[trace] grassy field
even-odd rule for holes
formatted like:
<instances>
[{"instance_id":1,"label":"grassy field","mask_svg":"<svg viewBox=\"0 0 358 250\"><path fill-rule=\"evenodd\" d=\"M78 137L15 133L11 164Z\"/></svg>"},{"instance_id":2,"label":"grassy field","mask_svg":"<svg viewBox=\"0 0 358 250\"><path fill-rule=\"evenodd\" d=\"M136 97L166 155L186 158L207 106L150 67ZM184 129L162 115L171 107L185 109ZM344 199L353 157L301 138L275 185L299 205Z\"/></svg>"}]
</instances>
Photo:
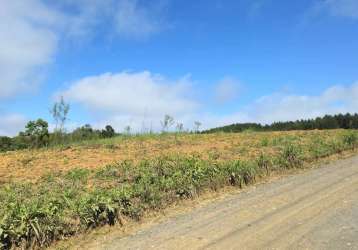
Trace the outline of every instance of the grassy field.
<instances>
[{"instance_id":1,"label":"grassy field","mask_svg":"<svg viewBox=\"0 0 358 250\"><path fill-rule=\"evenodd\" d=\"M145 212L164 208L168 205L181 199L196 197L205 191L218 189L230 185L240 187L253 183L258 178L265 178L273 172L296 168L301 168L321 158L358 148L358 131L338 130L325 131L247 132L236 134L179 134L147 135L131 137L120 137L45 149L0 153L0 244L3 248L18 247L32 248L36 246L45 246L55 241L107 224L121 223L127 219L139 220Z\"/></svg>"}]
</instances>

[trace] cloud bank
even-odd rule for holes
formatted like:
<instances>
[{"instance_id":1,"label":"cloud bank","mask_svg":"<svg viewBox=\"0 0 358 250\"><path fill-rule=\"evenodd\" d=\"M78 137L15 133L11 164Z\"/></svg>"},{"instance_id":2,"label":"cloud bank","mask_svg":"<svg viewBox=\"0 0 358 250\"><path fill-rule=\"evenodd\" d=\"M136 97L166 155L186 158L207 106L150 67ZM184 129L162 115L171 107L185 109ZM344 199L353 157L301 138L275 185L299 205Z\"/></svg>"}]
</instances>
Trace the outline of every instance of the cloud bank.
<instances>
[{"instance_id":1,"label":"cloud bank","mask_svg":"<svg viewBox=\"0 0 358 250\"><path fill-rule=\"evenodd\" d=\"M163 7L154 8L143 4L138 1L120 0L121 1L109 0L61 0L49 5L46 1L36 0L2 0L0 11L1 20L0 25L0 90L0 100L34 89L45 77L46 68L52 63L59 49L59 41L90 37L101 24L106 27L102 27L108 35L114 34L125 37L146 37L161 30L164 23L161 16Z\"/></svg>"},{"instance_id":2,"label":"cloud bank","mask_svg":"<svg viewBox=\"0 0 358 250\"><path fill-rule=\"evenodd\" d=\"M1 118L0 127L0 136L4 136L2 135L8 136L12 136L16 135L19 131L23 130L27 121L26 118L21 115L17 114L2 114Z\"/></svg>"},{"instance_id":3,"label":"cloud bank","mask_svg":"<svg viewBox=\"0 0 358 250\"><path fill-rule=\"evenodd\" d=\"M73 82L69 88L61 93L67 100L83 105L95 115L98 115L109 121L112 120L111 124L120 124L124 127L130 123L138 128L144 122L148 123L153 122L152 126L157 128L158 122L166 113L177 117L181 117L194 112L198 107L198 103L190 97L191 93L192 83L189 77L185 76L179 79L173 81L169 80L162 76L153 74L147 71L142 72L134 72L106 73L101 75L88 77Z\"/></svg>"},{"instance_id":4,"label":"cloud bank","mask_svg":"<svg viewBox=\"0 0 358 250\"><path fill-rule=\"evenodd\" d=\"M55 32L53 31L59 22L60 16L39 1L33 0L24 1L18 0L6 0L1 2L0 14L1 18L0 27L0 73L1 77L0 82L0 99L9 97L25 91L31 89L40 79L38 75L41 68L51 62L56 51L58 38Z\"/></svg>"},{"instance_id":5,"label":"cloud bank","mask_svg":"<svg viewBox=\"0 0 358 250\"><path fill-rule=\"evenodd\" d=\"M239 96L241 89L241 83L237 80L233 78L229 77L225 77L216 84L215 91L215 98L217 102L221 104L230 102L234 100Z\"/></svg>"},{"instance_id":6,"label":"cloud bank","mask_svg":"<svg viewBox=\"0 0 358 250\"><path fill-rule=\"evenodd\" d=\"M152 6L141 6L137 0L123 0L118 2L117 10L118 10L114 17L116 29L119 34L126 37L134 37L139 38L148 36L156 33L165 28L166 26L163 16L163 11L165 5L156 3L157 7L155 8Z\"/></svg>"},{"instance_id":7,"label":"cloud bank","mask_svg":"<svg viewBox=\"0 0 358 250\"><path fill-rule=\"evenodd\" d=\"M241 122L250 122L271 123L277 121L284 121L309 118L313 118L327 114L345 113L349 112L354 113L358 111L358 82L348 85L336 85L326 89L316 96L275 93L261 97L248 104L238 112L224 115L213 113L205 109L199 98L191 93L196 93L195 86L189 77L185 77L172 81L161 75L157 75L147 71L141 72L129 72L109 73L83 78L70 84L69 88L60 93L70 101L86 107L95 119L98 126L103 126L110 123L120 130L129 124L139 132L144 128L160 129L160 121L166 113L173 116L178 122L182 122L187 128L191 129L195 120L202 121L203 128L207 128ZM216 90L216 96L229 100L233 92L232 85L237 86L237 82L225 80L218 83Z\"/></svg>"}]
</instances>

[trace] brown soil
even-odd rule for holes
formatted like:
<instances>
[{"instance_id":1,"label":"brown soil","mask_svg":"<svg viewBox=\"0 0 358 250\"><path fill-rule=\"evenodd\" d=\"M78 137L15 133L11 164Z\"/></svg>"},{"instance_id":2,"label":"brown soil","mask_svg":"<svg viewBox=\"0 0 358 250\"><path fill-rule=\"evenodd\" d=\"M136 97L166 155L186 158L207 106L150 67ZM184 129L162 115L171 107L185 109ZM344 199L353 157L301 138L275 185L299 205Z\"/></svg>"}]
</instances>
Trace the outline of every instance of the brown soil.
<instances>
[{"instance_id":1,"label":"brown soil","mask_svg":"<svg viewBox=\"0 0 358 250\"><path fill-rule=\"evenodd\" d=\"M109 141L92 141L82 145L73 145L63 149L58 147L54 148L34 150L28 150L0 153L0 183L25 180L36 182L42 176L50 173L66 171L76 168L89 168L87 169L99 168L118 161L129 160L137 161L165 155L190 155L197 154L203 157L212 157L219 160L251 159L264 151L267 155L275 154L281 145L279 140L289 137L297 137L300 144L304 144L308 140L312 140L313 137L328 138L333 138L343 131L332 130L330 131L302 131L280 132L254 133L238 133L199 135L192 134L174 135L162 135L130 137L126 139L120 138L116 138ZM264 145L265 139L269 144L268 146Z\"/></svg>"}]
</instances>

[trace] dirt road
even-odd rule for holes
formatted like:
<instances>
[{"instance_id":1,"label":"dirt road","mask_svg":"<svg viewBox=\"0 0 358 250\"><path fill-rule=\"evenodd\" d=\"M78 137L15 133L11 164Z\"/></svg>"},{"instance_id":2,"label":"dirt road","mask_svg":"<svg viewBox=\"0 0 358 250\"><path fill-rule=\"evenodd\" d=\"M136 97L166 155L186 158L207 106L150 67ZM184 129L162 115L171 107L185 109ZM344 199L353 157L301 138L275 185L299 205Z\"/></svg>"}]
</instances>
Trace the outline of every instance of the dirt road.
<instances>
[{"instance_id":1,"label":"dirt road","mask_svg":"<svg viewBox=\"0 0 358 250\"><path fill-rule=\"evenodd\" d=\"M171 218L164 222L124 238L113 239L100 247L104 249L358 249L358 156L352 158L339 161L323 167L306 171L296 175L283 178L270 183L251 187L239 194L232 195L224 199L194 210L188 213Z\"/></svg>"}]
</instances>

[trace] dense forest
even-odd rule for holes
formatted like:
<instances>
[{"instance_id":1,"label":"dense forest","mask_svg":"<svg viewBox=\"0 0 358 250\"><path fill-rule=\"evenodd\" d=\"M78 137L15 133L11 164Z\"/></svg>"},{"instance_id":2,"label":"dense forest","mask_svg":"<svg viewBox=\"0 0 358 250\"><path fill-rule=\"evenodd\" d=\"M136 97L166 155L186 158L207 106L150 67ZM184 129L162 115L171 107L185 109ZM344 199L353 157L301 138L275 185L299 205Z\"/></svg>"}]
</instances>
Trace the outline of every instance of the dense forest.
<instances>
[{"instance_id":1,"label":"dense forest","mask_svg":"<svg viewBox=\"0 0 358 250\"><path fill-rule=\"evenodd\" d=\"M211 129L201 132L204 133L227 132L241 132L246 130L263 131L277 131L300 130L327 129L358 129L358 113L352 114L348 113L346 114L330 115L326 115L323 117L318 117L314 119L299 120L295 121L279 122L275 122L271 124L264 125L257 123L239 123Z\"/></svg>"}]
</instances>

